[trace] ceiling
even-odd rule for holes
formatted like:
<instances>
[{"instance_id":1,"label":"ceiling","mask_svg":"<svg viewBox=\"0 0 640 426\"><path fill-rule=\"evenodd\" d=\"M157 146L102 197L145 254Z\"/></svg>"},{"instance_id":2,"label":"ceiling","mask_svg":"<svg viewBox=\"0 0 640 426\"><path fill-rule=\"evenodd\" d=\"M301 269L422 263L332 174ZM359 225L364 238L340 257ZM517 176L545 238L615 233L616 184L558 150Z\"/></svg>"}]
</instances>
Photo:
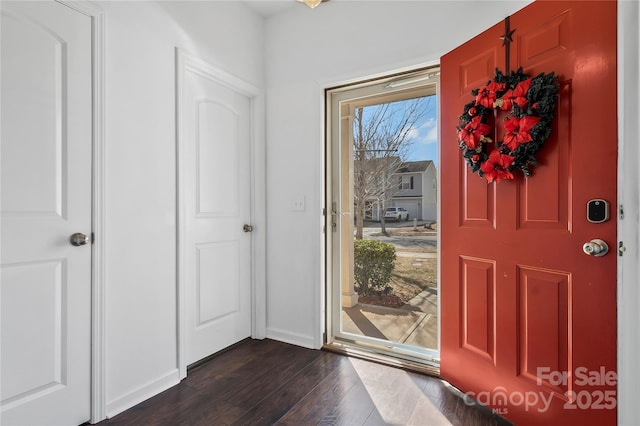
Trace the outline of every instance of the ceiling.
<instances>
[{"instance_id":1,"label":"ceiling","mask_svg":"<svg viewBox=\"0 0 640 426\"><path fill-rule=\"evenodd\" d=\"M290 9L294 7L305 7L304 5L294 0L242 0L245 4L257 13L266 18L274 15L280 12Z\"/></svg>"}]
</instances>

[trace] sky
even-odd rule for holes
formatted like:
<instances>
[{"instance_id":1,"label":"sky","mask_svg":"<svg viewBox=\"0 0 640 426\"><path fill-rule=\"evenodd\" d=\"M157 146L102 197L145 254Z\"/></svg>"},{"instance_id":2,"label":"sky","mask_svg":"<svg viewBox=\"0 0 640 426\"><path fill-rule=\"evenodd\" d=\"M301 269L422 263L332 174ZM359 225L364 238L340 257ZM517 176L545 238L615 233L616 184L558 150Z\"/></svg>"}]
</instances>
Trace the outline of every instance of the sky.
<instances>
[{"instance_id":1,"label":"sky","mask_svg":"<svg viewBox=\"0 0 640 426\"><path fill-rule=\"evenodd\" d=\"M423 118L415 125L410 134L413 141L413 145L408 161L432 160L437 167L438 163L437 152L438 142L437 111L438 100L436 95L427 97L421 99L421 102L424 102L427 112Z\"/></svg>"},{"instance_id":2,"label":"sky","mask_svg":"<svg viewBox=\"0 0 640 426\"><path fill-rule=\"evenodd\" d=\"M407 143L412 144L405 161L413 161L432 160L437 167L438 159L437 155L438 143L437 110L438 101L437 96L433 95L417 99L420 103L419 109L424 111L424 115L418 120L408 134ZM397 120L404 116L405 109L411 103L415 102L415 98L404 101L397 101L393 102L388 117L392 120ZM364 115L365 119L372 117L382 104L364 107Z\"/></svg>"}]
</instances>

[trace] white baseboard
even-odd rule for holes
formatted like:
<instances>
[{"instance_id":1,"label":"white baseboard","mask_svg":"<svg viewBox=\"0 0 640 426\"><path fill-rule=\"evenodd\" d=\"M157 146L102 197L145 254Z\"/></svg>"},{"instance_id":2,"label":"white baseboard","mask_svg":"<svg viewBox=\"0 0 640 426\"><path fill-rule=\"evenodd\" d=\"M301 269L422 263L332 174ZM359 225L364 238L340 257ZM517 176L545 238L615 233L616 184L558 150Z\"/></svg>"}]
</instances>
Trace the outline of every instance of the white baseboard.
<instances>
[{"instance_id":1,"label":"white baseboard","mask_svg":"<svg viewBox=\"0 0 640 426\"><path fill-rule=\"evenodd\" d=\"M106 410L107 418L110 418L148 399L174 386L180 382L179 375L179 370L175 369L163 376L107 403Z\"/></svg>"},{"instance_id":2,"label":"white baseboard","mask_svg":"<svg viewBox=\"0 0 640 426\"><path fill-rule=\"evenodd\" d=\"M278 329L270 328L268 327L266 331L266 336L267 338L303 347L311 349L318 349L314 336L309 336Z\"/></svg>"}]
</instances>

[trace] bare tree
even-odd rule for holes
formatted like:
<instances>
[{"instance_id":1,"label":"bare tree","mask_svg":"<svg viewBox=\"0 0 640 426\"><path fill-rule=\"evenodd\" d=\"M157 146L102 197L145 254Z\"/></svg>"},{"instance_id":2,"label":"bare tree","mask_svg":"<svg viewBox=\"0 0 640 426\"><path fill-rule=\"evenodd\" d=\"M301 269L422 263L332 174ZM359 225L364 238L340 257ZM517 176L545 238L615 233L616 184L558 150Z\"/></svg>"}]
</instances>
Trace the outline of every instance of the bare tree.
<instances>
[{"instance_id":1,"label":"bare tree","mask_svg":"<svg viewBox=\"0 0 640 426\"><path fill-rule=\"evenodd\" d=\"M411 134L416 124L428 111L425 103L418 98L408 101L382 104L369 107L356 109L354 121L354 199L356 218L356 239L363 239L363 224L367 203L372 203L381 207L382 211L381 222L381 230L386 235L384 216L386 205L393 192L392 188L399 184L391 179L405 161L414 141Z\"/></svg>"}]
</instances>

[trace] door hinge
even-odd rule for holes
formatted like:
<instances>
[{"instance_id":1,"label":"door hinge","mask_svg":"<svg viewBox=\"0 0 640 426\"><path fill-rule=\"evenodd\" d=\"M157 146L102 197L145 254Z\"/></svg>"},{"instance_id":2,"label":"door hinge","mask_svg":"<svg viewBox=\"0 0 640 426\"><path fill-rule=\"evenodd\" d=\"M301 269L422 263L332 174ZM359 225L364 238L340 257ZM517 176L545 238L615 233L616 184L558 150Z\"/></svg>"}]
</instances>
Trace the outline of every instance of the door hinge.
<instances>
[{"instance_id":1,"label":"door hinge","mask_svg":"<svg viewBox=\"0 0 640 426\"><path fill-rule=\"evenodd\" d=\"M620 204L619 209L619 218L620 220L624 219L624 213L623 206L624 205Z\"/></svg>"},{"instance_id":2,"label":"door hinge","mask_svg":"<svg viewBox=\"0 0 640 426\"><path fill-rule=\"evenodd\" d=\"M624 252L626 251L626 247L625 247L623 242L621 241L619 241L618 248L618 254L620 257L623 256Z\"/></svg>"},{"instance_id":3,"label":"door hinge","mask_svg":"<svg viewBox=\"0 0 640 426\"><path fill-rule=\"evenodd\" d=\"M337 218L338 214L337 209L337 204L336 202L332 202L331 221L332 232L337 232Z\"/></svg>"},{"instance_id":4,"label":"door hinge","mask_svg":"<svg viewBox=\"0 0 640 426\"><path fill-rule=\"evenodd\" d=\"M91 232L91 235L90 240L91 244L94 244L95 240L95 233L93 232Z\"/></svg>"}]
</instances>

